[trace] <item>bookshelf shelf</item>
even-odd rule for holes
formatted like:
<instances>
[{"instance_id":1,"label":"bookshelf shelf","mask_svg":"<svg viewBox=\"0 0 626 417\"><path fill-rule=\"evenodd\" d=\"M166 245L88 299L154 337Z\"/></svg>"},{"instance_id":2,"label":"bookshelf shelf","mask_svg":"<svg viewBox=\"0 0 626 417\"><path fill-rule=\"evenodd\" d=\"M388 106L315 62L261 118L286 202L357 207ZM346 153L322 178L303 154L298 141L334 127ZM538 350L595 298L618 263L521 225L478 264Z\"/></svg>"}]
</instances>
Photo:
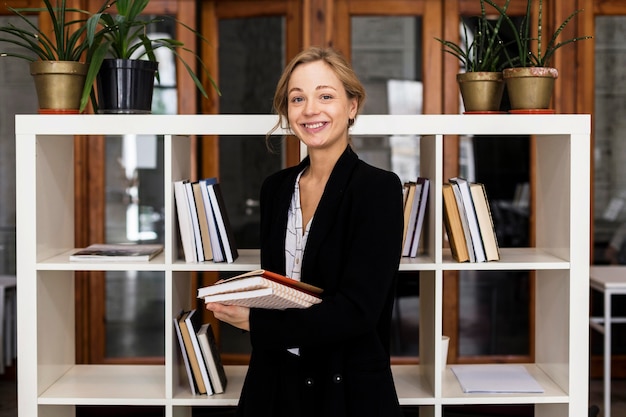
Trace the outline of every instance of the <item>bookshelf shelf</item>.
<instances>
[{"instance_id":1,"label":"bookshelf shelf","mask_svg":"<svg viewBox=\"0 0 626 417\"><path fill-rule=\"evenodd\" d=\"M260 257L260 252L256 249L238 249L239 257L232 263L215 263L211 262L197 263L186 263L182 261L177 261L171 265L172 270L181 271L195 271L206 270L208 265L211 270L224 271L231 271L235 272L240 271L246 272L244 271L259 269L260 265L259 261Z\"/></svg>"},{"instance_id":2,"label":"bookshelf shelf","mask_svg":"<svg viewBox=\"0 0 626 417\"><path fill-rule=\"evenodd\" d=\"M582 417L587 415L588 377L588 284L589 261L590 117L586 115L423 115L411 116L361 115L352 130L352 135L420 135L420 175L432 179L425 223L425 254L416 258L403 258L399 270L420 272L420 365L394 365L393 372L401 404L419 406L421 416L441 417L445 406L463 404L534 404L535 417ZM235 263L186 263L178 258L173 181L191 177L188 161L191 147L190 135L251 136L261 140L277 121L273 115L44 115L17 115L16 122L17 207L18 343L18 417L73 416L75 405L149 405L163 407L165 416L191 415L191 407L236 406L246 370L245 366L226 366L229 383L225 393L207 397L191 395L180 369L179 347L172 326L165 325L165 365L79 365L75 364L74 272L87 270L108 271L161 271L165 277L164 323L171 323L181 309L190 309L191 271L245 271L259 268L259 250L242 250ZM127 134L164 135L165 248L162 254L147 263L69 262L69 254L76 250L74 242L74 186L73 151L75 135L122 135ZM546 391L542 394L465 394L441 356L443 272L460 270L512 270L535 271L535 317L534 362L524 365ZM443 239L443 143L453 135L498 135L505 141L508 136L533 135L535 173L534 220L535 248L501 248L501 261L485 263L456 263Z\"/></svg>"},{"instance_id":3,"label":"bookshelf shelf","mask_svg":"<svg viewBox=\"0 0 626 417\"><path fill-rule=\"evenodd\" d=\"M165 367L154 365L73 365L39 397L39 404L94 405L164 405L165 391Z\"/></svg>"},{"instance_id":4,"label":"bookshelf shelf","mask_svg":"<svg viewBox=\"0 0 626 417\"><path fill-rule=\"evenodd\" d=\"M543 372L539 366L532 364L524 364L525 367L533 377L544 388L544 393L539 394L535 393L505 394L467 394L463 392L460 386L456 381L456 377L450 369L446 369L444 379L444 391L443 398L445 398L447 404L509 404L513 403L518 404L536 404L540 403L545 404L558 404L567 403L569 400L567 393L549 377L547 373Z\"/></svg>"}]
</instances>

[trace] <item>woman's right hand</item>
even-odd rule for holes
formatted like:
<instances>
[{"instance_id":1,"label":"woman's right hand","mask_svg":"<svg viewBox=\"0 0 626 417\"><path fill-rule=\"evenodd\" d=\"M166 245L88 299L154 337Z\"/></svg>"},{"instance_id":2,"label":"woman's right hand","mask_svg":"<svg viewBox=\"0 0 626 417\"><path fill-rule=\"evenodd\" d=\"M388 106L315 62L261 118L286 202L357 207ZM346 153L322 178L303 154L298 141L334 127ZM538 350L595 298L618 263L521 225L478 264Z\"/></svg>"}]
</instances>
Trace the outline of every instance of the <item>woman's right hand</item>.
<instances>
[{"instance_id":1,"label":"woman's right hand","mask_svg":"<svg viewBox=\"0 0 626 417\"><path fill-rule=\"evenodd\" d=\"M207 310L212 311L215 317L219 320L227 323L242 330L249 331L250 327L249 321L250 309L247 307L226 305L218 303L207 303L206 306Z\"/></svg>"}]
</instances>

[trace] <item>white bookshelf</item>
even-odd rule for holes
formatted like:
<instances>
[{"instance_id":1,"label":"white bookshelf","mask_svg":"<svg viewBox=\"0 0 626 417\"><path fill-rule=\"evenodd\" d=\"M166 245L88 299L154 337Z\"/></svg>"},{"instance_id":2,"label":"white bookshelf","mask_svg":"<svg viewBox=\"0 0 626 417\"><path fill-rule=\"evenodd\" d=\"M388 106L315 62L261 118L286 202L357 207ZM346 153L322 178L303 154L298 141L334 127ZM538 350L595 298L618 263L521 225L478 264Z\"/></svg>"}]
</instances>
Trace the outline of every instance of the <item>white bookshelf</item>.
<instances>
[{"instance_id":1,"label":"white bookshelf","mask_svg":"<svg viewBox=\"0 0 626 417\"><path fill-rule=\"evenodd\" d=\"M193 396L186 385L179 383L179 346L170 324L181 308L190 308L191 271L245 271L259 267L258 251L245 249L235 263L188 264L176 258L177 248L172 182L189 176L190 135L265 135L275 123L275 115L183 115L167 116L145 115L17 115L16 120L18 328L18 417L73 416L75 405L143 405L164 407L165 417L191 416L192 406L236 406L246 367L227 367L229 383L226 393L212 396ZM361 115L352 131L353 135L420 135L420 175L432 179L426 227L426 256L402 260L400 270L420 272L420 365L396 365L392 367L401 404L420 406L420 416L441 417L443 406L465 404L534 404L536 417L586 417L588 406L588 303L590 175L590 117L586 115L441 115L397 116ZM165 135L165 251L149 263L69 263L68 256L74 249L74 188L73 155L74 135L121 135L126 134ZM542 394L464 394L450 368L443 369L441 353L442 317L442 275L446 270L527 270L536 272L535 363L524 364L546 391ZM536 174L535 219L536 247L502 249L501 261L488 263L456 263L444 246L442 222L443 144L449 135L502 135L532 135L536 138L535 169ZM165 364L161 366L133 365L79 365L75 364L74 272L78 270L131 270L162 271L165 276Z\"/></svg>"}]
</instances>

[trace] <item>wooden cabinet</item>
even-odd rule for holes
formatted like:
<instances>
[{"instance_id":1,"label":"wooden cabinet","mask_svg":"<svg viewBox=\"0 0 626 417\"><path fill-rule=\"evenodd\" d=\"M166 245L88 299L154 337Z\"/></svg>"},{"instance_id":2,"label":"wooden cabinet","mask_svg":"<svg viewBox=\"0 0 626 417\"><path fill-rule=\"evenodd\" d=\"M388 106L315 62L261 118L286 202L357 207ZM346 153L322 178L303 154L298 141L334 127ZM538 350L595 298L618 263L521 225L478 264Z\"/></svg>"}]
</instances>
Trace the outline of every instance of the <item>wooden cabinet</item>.
<instances>
[{"instance_id":1,"label":"wooden cabinet","mask_svg":"<svg viewBox=\"0 0 626 417\"><path fill-rule=\"evenodd\" d=\"M188 162L192 135L250 135L252 140L261 140L276 122L276 115L71 115L63 116L17 115L16 120L17 189L18 356L18 411L20 417L73 415L75 405L141 405L163 407L165 416L190 416L193 406L236 406L246 367L227 366L229 384L225 394L210 396L193 396L180 374L178 343L171 322L181 309L191 307L191 272L196 271L244 271L260 267L257 250L242 250L237 262L189 264L179 259L172 181L192 176ZM401 404L419 406L421 415L441 417L446 405L535 404L535 417L587 416L588 387L588 335L590 168L590 119L589 115L448 115L380 116L360 115L351 133L358 135L420 134L420 175L432 179L425 227L426 254L417 258L403 258L400 270L420 272L420 365L396 365L393 369ZM68 256L74 249L74 135L122 135L127 134L164 135L165 252L148 263L69 263ZM528 248L502 248L500 262L480 263L456 263L445 246L442 223L443 145L448 135L497 135L507 141L507 135L534 135L536 139L536 193L534 200L536 246ZM534 363L524 364L546 391L542 394L464 394L451 370L442 366L442 275L447 270L519 270L536 272ZM165 309L161 312L165 325L165 365L76 365L75 355L74 271L98 271L119 270L162 271L165 276Z\"/></svg>"}]
</instances>

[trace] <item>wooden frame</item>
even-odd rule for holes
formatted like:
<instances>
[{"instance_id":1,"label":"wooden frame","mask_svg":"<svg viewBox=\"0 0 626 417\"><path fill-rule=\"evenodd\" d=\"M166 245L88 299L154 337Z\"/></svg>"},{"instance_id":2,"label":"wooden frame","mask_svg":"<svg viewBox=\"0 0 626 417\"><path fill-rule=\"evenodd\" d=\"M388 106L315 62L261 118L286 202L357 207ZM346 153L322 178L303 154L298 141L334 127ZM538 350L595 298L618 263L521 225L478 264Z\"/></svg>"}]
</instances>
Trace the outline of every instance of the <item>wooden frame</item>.
<instances>
[{"instance_id":1,"label":"wooden frame","mask_svg":"<svg viewBox=\"0 0 626 417\"><path fill-rule=\"evenodd\" d=\"M75 208L76 216L75 228L76 232L75 241L77 246L86 246L92 243L104 242L105 238L104 210L105 206L105 183L103 174L105 169L105 146L104 137L77 137L75 142L76 198ZM136 362L159 363L163 362L163 358L148 358L140 360L136 358L120 359L107 359L105 349L106 344L104 319L106 314L105 303L105 274L101 272L77 272L75 285L76 297L76 324L77 331L76 346L77 363L101 363ZM195 0L158 0L151 1L146 9L147 14L172 14L179 20L192 28L196 28ZM177 85L181 91L195 91L196 87L188 76L182 63L177 60ZM181 114L196 114L197 104L192 98L195 94L179 94L178 109ZM182 29L175 35L188 47L193 50L197 47L195 35ZM94 0L86 0L79 6L89 10L96 10L100 4ZM193 154L189 160L194 172L197 158Z\"/></svg>"},{"instance_id":2,"label":"wooden frame","mask_svg":"<svg viewBox=\"0 0 626 417\"><path fill-rule=\"evenodd\" d=\"M303 47L310 45L331 45L346 52L350 50L349 17L355 15L422 15L425 20L423 35L424 40L439 36L452 39L458 37L459 16L480 13L479 6L475 0L462 0L446 3L446 9L439 0L393 0L382 2L367 0L280 0L270 1L234 0L215 0L202 3L200 10L201 30L212 43L201 46L200 52L212 75L217 73L217 21L224 18L279 14L287 17L287 58L291 57ZM88 142L77 139L76 147L78 180L77 209L77 242L87 244L102 238L104 234L103 227L94 223L95 213L103 208L103 184L99 184L103 165L103 146L92 139ZM592 113L593 101L584 98L593 96L593 42L579 42L575 48L563 48L556 57L557 66L569 61L580 63L575 67L562 69L555 91L555 107L559 113ZM437 43L424 41L425 56L431 57L424 69L424 77L429 80L424 92L425 99L424 112L428 114L458 113L458 98L455 75L458 70L458 61L439 52ZM89 334L89 342L83 341L77 353L86 362L97 362L104 359L104 351L94 350L93 346L104 346L97 329L92 326L104 315L104 303L102 281L91 274L87 277L77 273L77 302L87 314L77 324L81 334ZM581 14L576 25L567 30L578 33L593 33L593 17L597 14L622 14L624 6L617 0L594 1L588 0L577 0L577 6L594 12ZM455 335L458 331L458 281L456 272L446 272L444 282L445 290L444 307L444 332ZM198 176L216 176L219 171L217 140L212 137L202 137L197 141L198 157L193 160L198 162ZM150 3L157 13L175 13L183 20L194 23L196 3L192 0L159 0ZM446 141L444 168L444 175L449 177L458 174L458 142ZM568 0L556 0L547 11L550 23L559 22L571 11L572 5ZM201 113L219 113L219 98L213 93L209 100L202 100L200 109ZM288 144L288 163L299 161L299 144L294 140ZM524 3L519 1L512 4L509 10L520 14L524 12ZM186 99L181 101L183 108L194 109L195 101ZM456 346L450 345L451 358L457 357ZM191 82L184 77L179 81L181 86ZM85 349L86 344L93 347Z\"/></svg>"},{"instance_id":3,"label":"wooden frame","mask_svg":"<svg viewBox=\"0 0 626 417\"><path fill-rule=\"evenodd\" d=\"M594 110L594 99L590 99L595 96L595 73L594 68L595 62L594 55L595 41L580 42L577 48L579 52L578 62L579 78L578 87L581 92L578 98L580 101L579 108L593 114ZM595 16L626 16L626 3L619 0L604 0L600 1L588 0L578 0L578 7L585 9L579 21L581 33L595 34ZM626 355L612 355L612 378L626 378ZM603 359L601 355L590 355L590 377L595 378L601 377L603 373ZM592 185L591 202L591 238L590 251L594 248L593 213L594 191ZM591 135L592 142L591 146L592 150L590 157L592 176L594 172L593 148L595 150L594 139L594 129ZM593 332L591 338L599 336ZM587 12L593 10L593 13Z\"/></svg>"}]
</instances>

